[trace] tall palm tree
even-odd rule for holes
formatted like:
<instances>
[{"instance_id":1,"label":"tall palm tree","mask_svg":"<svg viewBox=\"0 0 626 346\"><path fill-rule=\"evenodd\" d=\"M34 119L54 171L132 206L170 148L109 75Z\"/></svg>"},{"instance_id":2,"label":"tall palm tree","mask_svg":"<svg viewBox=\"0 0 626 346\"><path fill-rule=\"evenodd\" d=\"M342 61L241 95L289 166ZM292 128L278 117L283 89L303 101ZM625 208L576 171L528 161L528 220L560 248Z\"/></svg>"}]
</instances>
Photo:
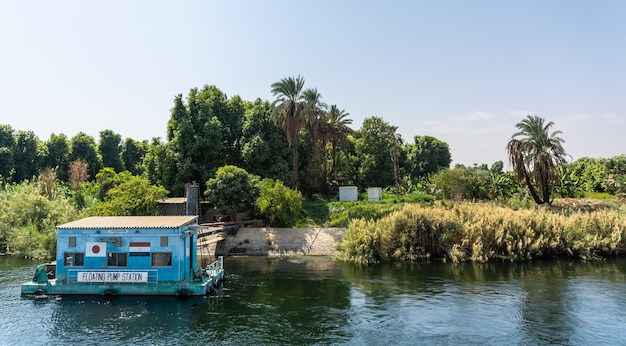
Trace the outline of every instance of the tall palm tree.
<instances>
[{"instance_id":1,"label":"tall palm tree","mask_svg":"<svg viewBox=\"0 0 626 346\"><path fill-rule=\"evenodd\" d=\"M325 125L325 134L331 145L331 158L332 166L330 169L329 177L331 181L335 180L337 165L337 151L338 147L346 142L347 136L354 133L354 130L349 127L353 120L347 118L350 114L345 112L342 108L341 110L335 105L331 105L329 112L327 114Z\"/></svg>"},{"instance_id":2,"label":"tall palm tree","mask_svg":"<svg viewBox=\"0 0 626 346\"><path fill-rule=\"evenodd\" d=\"M327 108L327 105L321 101L322 95L317 91L316 87L312 89L307 89L303 91L302 95L305 102L305 125L309 131L314 144L319 138L321 124L325 116L325 112Z\"/></svg>"},{"instance_id":3,"label":"tall palm tree","mask_svg":"<svg viewBox=\"0 0 626 346\"><path fill-rule=\"evenodd\" d=\"M513 135L506 148L509 155L509 160L519 181L525 180L533 198L537 204L550 204L551 184L558 180L556 166L566 162L565 157L568 156L562 146L564 140L560 137L561 131L550 132L550 128L554 125L553 121L545 124L543 118L529 115L515 126L520 130ZM535 183L542 193L540 198L535 189Z\"/></svg>"},{"instance_id":4,"label":"tall palm tree","mask_svg":"<svg viewBox=\"0 0 626 346\"><path fill-rule=\"evenodd\" d=\"M397 127L393 126L393 133L390 134L389 142L390 146L390 152L391 158L393 162L394 174L394 178L396 190L396 198L399 198L399 160L398 153L400 146L404 144L404 142L400 134L396 133Z\"/></svg>"},{"instance_id":5,"label":"tall palm tree","mask_svg":"<svg viewBox=\"0 0 626 346\"><path fill-rule=\"evenodd\" d=\"M283 129L285 132L289 146L293 148L292 166L293 170L292 179L292 188L297 188L298 178L298 145L299 133L306 122L306 103L302 92L304 84L304 78L300 76L296 77L287 77L271 85L272 94L277 97L273 104L272 119L275 125Z\"/></svg>"},{"instance_id":6,"label":"tall palm tree","mask_svg":"<svg viewBox=\"0 0 626 346\"><path fill-rule=\"evenodd\" d=\"M305 183L309 193L323 191L326 182L325 157L325 137L323 133L323 123L325 122L327 105L321 101L322 95L315 88L304 90L303 95L306 104L305 111L305 126L311 137L312 150L308 158L308 162L305 168L305 180L301 183Z\"/></svg>"}]
</instances>

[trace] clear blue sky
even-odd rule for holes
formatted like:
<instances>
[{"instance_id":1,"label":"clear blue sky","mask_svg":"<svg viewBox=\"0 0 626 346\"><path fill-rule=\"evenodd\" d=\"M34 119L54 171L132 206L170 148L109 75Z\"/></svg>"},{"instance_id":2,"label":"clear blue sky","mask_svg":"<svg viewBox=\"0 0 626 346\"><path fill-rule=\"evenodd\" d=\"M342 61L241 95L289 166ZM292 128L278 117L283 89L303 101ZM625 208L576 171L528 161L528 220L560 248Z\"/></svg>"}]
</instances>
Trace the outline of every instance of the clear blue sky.
<instances>
[{"instance_id":1,"label":"clear blue sky","mask_svg":"<svg viewBox=\"0 0 626 346\"><path fill-rule=\"evenodd\" d=\"M562 130L566 151L573 157L609 157L626 153L624 135L626 128L626 1L531 1L330 1L56 1L0 1L0 124L11 124L15 130L33 130L42 141L61 132L71 138L81 130L98 140L100 131L107 129L139 141L164 136L175 95L206 84L217 86L229 96L239 95L245 100L273 100L270 85L284 77L302 75L306 80L305 87L316 87L327 104L336 104L351 115L354 130L360 128L365 117L378 116L396 127L406 142L412 142L415 135L430 135L450 144L453 162L468 165L506 161L505 146L520 119L533 113L555 123L554 129Z\"/></svg>"}]
</instances>

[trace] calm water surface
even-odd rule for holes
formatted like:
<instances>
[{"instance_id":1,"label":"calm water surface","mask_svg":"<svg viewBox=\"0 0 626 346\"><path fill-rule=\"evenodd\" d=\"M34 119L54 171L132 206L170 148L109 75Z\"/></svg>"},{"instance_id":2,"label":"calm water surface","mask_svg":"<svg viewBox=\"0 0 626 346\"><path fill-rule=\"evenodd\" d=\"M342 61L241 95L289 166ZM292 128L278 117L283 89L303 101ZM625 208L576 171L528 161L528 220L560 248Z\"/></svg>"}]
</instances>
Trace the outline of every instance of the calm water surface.
<instances>
[{"instance_id":1,"label":"calm water surface","mask_svg":"<svg viewBox=\"0 0 626 346\"><path fill-rule=\"evenodd\" d=\"M173 345L178 344L256 345L339 344L369 345L394 344L530 345L543 344L576 345L626 345L626 259L594 263L555 261L518 264L395 264L364 268L333 262L325 258L271 259L262 257L225 259L226 281L213 297L192 299L117 297L111 300L100 297L65 297L61 299L33 300L20 297L20 284L30 279L37 263L8 256L0 257L0 345L135 344Z\"/></svg>"}]
</instances>

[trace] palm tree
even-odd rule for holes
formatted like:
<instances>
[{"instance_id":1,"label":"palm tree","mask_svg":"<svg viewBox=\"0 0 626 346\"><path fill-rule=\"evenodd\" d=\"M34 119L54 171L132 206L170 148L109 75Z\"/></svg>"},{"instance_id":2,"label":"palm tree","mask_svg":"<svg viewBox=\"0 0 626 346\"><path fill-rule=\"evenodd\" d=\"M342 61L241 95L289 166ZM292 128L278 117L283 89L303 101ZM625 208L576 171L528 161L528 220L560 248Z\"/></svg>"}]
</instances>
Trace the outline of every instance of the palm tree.
<instances>
[{"instance_id":1,"label":"palm tree","mask_svg":"<svg viewBox=\"0 0 626 346\"><path fill-rule=\"evenodd\" d=\"M306 122L305 114L306 104L302 92L304 84L304 78L300 76L295 78L293 77L284 78L279 81L271 85L272 94L277 97L273 104L272 119L275 125L283 129L287 137L288 145L293 148L292 168L293 166L292 183L292 188L297 188L298 178L298 145L299 133Z\"/></svg>"},{"instance_id":2,"label":"palm tree","mask_svg":"<svg viewBox=\"0 0 626 346\"><path fill-rule=\"evenodd\" d=\"M341 110L335 105L331 105L329 112L327 114L325 125L325 134L331 145L331 159L332 165L329 176L330 180L334 182L337 166L337 149L340 145L344 144L348 135L349 135L355 132L348 125L352 124L352 119L347 118L350 114L345 112L342 108Z\"/></svg>"},{"instance_id":3,"label":"palm tree","mask_svg":"<svg viewBox=\"0 0 626 346\"><path fill-rule=\"evenodd\" d=\"M550 132L550 128L554 125L553 121L544 125L544 118L529 115L515 126L520 130L513 135L506 148L509 155L509 160L517 177L518 181L525 181L535 202L539 204L550 204L551 184L558 180L556 166L565 162L566 153L562 146L564 140L559 137L561 131ZM535 183L542 193L540 198L535 189Z\"/></svg>"},{"instance_id":4,"label":"palm tree","mask_svg":"<svg viewBox=\"0 0 626 346\"><path fill-rule=\"evenodd\" d=\"M389 142L390 140L390 153L393 163L394 173L394 177L396 192L396 198L399 198L399 160L398 153L400 146L404 144L404 142L400 134L396 133L397 127L392 126L393 131L390 135Z\"/></svg>"},{"instance_id":5,"label":"palm tree","mask_svg":"<svg viewBox=\"0 0 626 346\"><path fill-rule=\"evenodd\" d=\"M327 109L327 105L321 101L322 95L315 89L307 89L303 91L302 95L305 102L305 126L309 131L313 142L316 142L319 138L320 127L325 115L325 110Z\"/></svg>"},{"instance_id":6,"label":"palm tree","mask_svg":"<svg viewBox=\"0 0 626 346\"><path fill-rule=\"evenodd\" d=\"M315 88L304 90L303 95L305 102L305 126L311 136L312 152L308 158L308 162L305 169L305 183L310 192L319 192L324 186L326 182L325 157L325 146L326 142L323 130L323 125L325 121L327 105L321 101L322 95Z\"/></svg>"}]
</instances>

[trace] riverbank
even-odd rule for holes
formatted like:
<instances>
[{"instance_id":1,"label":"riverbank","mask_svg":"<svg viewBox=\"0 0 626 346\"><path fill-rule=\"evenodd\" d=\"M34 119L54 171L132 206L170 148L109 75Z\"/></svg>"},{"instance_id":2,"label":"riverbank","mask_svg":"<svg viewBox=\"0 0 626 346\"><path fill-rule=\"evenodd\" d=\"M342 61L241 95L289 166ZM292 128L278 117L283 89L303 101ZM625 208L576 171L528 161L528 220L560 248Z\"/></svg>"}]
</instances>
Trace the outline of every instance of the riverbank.
<instances>
[{"instance_id":1,"label":"riverbank","mask_svg":"<svg viewBox=\"0 0 626 346\"><path fill-rule=\"evenodd\" d=\"M559 257L576 258L585 260L598 259L626 254L626 218L619 209L595 209L589 212L567 207L540 206L530 209L513 209L485 203L450 203L446 205L431 207L415 205L405 205L403 209L375 221L356 220L352 222L345 233L339 246L342 259L351 262L369 264L390 261L410 261L434 259L456 262L486 262L494 260L517 261L529 261L534 259Z\"/></svg>"},{"instance_id":2,"label":"riverbank","mask_svg":"<svg viewBox=\"0 0 626 346\"><path fill-rule=\"evenodd\" d=\"M307 255L314 256L333 256L339 253L335 246L342 238L345 228L272 228L242 227L234 235L220 234L200 244L199 253L208 252L217 256L241 255L274 257Z\"/></svg>"}]
</instances>

